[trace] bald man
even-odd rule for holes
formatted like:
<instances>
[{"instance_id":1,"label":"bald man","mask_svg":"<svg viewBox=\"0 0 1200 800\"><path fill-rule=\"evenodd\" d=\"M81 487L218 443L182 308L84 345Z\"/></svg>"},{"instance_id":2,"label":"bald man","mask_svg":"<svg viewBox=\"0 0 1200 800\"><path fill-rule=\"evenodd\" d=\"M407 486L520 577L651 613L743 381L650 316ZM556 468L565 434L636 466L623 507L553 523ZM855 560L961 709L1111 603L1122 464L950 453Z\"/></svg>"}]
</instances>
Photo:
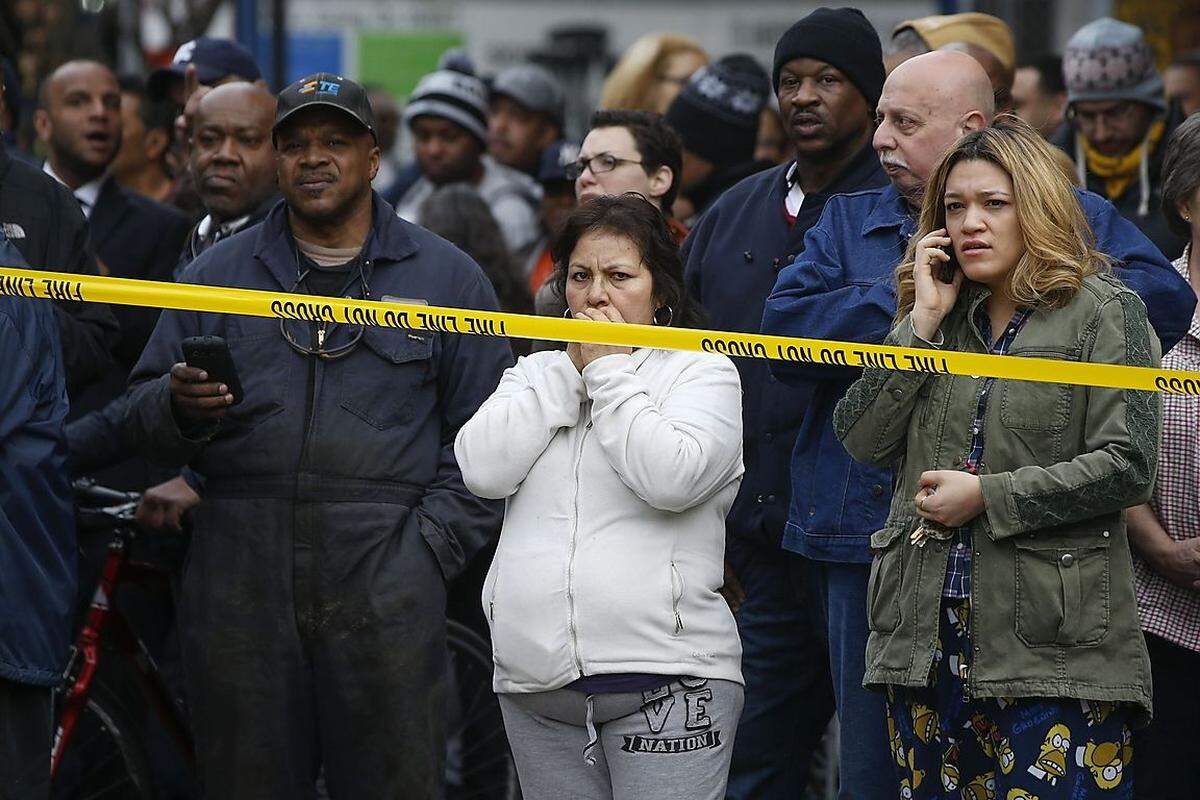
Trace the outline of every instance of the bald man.
<instances>
[{"instance_id":1,"label":"bald man","mask_svg":"<svg viewBox=\"0 0 1200 800\"><path fill-rule=\"evenodd\" d=\"M973 42L960 41L947 44L938 49L948 51L965 53L977 61L984 69L989 78L993 93L996 112L1001 114L1012 110L1012 90L1014 75L1013 70L1004 64L996 54L984 47Z\"/></svg>"},{"instance_id":2,"label":"bald man","mask_svg":"<svg viewBox=\"0 0 1200 800\"><path fill-rule=\"evenodd\" d=\"M44 79L34 120L37 135L48 151L43 171L70 189L89 224L89 241L101 263L112 276L169 281L189 226L186 217L173 209L123 188L107 171L118 153L121 137L120 90L116 77L104 64L80 59L63 64ZM157 310L118 305L113 309L121 328L121 340L115 353L119 367L93 396L71 402L73 417L84 410L98 408L123 390L125 376L135 363L157 319Z\"/></svg>"},{"instance_id":3,"label":"bald man","mask_svg":"<svg viewBox=\"0 0 1200 800\"><path fill-rule=\"evenodd\" d=\"M877 126L873 144L884 170L897 190L916 207L920 204L927 179L940 157L960 136L988 125L994 115L992 88L986 72L970 55L951 51L937 51L915 57L899 65L885 83L877 108Z\"/></svg>"},{"instance_id":4,"label":"bald man","mask_svg":"<svg viewBox=\"0 0 1200 800\"><path fill-rule=\"evenodd\" d=\"M927 179L942 156L960 137L990 124L993 116L992 88L985 70L968 54L950 51L936 51L904 61L888 77L879 100L873 145L891 182L887 187L830 198L819 223L807 233L802 256L781 272L766 305L762 329L767 334L880 344L891 330L896 308L892 274L913 234ZM880 777L893 775L896 766L889 754L883 694L862 689L870 608L890 602L888 597L868 598L872 532L883 530L892 493L890 470L854 463L838 442L832 426L833 407L860 373L858 369L773 361L769 366L777 379L812 391L792 459L792 502L783 545L817 562L826 613L832 671L842 729L854 734L843 739L841 797L863 798L895 796L897 781L881 788ZM1155 328L1167 349L1185 333L1196 298L1149 240L1102 198L1080 191L1079 198L1096 235L1098 248L1121 265L1117 272L1145 301Z\"/></svg>"},{"instance_id":5,"label":"bald man","mask_svg":"<svg viewBox=\"0 0 1200 800\"><path fill-rule=\"evenodd\" d=\"M48 150L47 171L76 194L85 215L89 216L95 204L100 179L116 156L121 139L120 90L115 76L105 65L92 61L69 61L53 71L44 81L39 92L34 120L37 136Z\"/></svg>"},{"instance_id":6,"label":"bald man","mask_svg":"<svg viewBox=\"0 0 1200 800\"><path fill-rule=\"evenodd\" d=\"M173 252L174 275L179 278L198 255L218 241L260 223L278 199L275 156L270 134L276 107L275 97L258 83L233 82L213 88L197 101L194 119L194 135L188 165L206 214L192 229L181 251ZM121 431L128 397L121 396L102 410L94 411L72 421L67 430L72 467L79 472L106 469L130 457L132 447ZM148 529L179 531L184 512L199 503L199 495L182 476L145 488L138 512L139 522Z\"/></svg>"},{"instance_id":7,"label":"bald man","mask_svg":"<svg viewBox=\"0 0 1200 800\"><path fill-rule=\"evenodd\" d=\"M225 84L212 89L199 100L194 114L192 145L189 155L189 169L206 214L191 232L176 269L177 276L202 252L217 241L253 226L262 220L278 199L275 154L271 138L276 106L276 97L257 84L241 82Z\"/></svg>"}]
</instances>

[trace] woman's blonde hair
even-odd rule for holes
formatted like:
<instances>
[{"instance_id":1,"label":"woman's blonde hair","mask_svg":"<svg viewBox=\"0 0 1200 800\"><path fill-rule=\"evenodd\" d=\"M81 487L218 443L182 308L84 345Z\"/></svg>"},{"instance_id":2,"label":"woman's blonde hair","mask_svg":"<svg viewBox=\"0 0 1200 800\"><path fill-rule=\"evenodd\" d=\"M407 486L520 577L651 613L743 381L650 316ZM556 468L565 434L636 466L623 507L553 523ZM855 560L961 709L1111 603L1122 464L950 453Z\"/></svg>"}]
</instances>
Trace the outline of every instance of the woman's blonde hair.
<instances>
[{"instance_id":1,"label":"woman's blonde hair","mask_svg":"<svg viewBox=\"0 0 1200 800\"><path fill-rule=\"evenodd\" d=\"M690 37L671 33L656 33L643 35L626 50L604 83L598 109L640 110L662 113L666 110L654 107L651 90L657 80L666 60L673 55L683 52L693 52L708 62L708 56L699 43Z\"/></svg>"},{"instance_id":2,"label":"woman's blonde hair","mask_svg":"<svg viewBox=\"0 0 1200 800\"><path fill-rule=\"evenodd\" d=\"M946 227L944 199L948 177L955 165L965 161L984 161L996 165L1011 177L1014 193L1014 205L1025 251L1008 276L1008 294L1018 305L1028 307L1062 307L1068 303L1081 286L1085 276L1109 269L1109 259L1094 249L1094 237L1073 187L1056 160L1051 146L1027 123L1011 114L999 115L993 125L966 135L942 158L928 181L915 235L911 238L903 262L896 268L897 322L912 310L915 298L913 274L917 243L933 230Z\"/></svg>"}]
</instances>

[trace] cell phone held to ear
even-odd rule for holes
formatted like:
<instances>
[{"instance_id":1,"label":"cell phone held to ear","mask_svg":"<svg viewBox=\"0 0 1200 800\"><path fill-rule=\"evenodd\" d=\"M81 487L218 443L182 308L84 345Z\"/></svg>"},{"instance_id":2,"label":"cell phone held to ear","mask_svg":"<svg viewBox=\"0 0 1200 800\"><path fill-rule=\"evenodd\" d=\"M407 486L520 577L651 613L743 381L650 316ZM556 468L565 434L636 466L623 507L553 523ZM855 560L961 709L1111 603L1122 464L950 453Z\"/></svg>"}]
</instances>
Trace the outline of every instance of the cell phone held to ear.
<instances>
[{"instance_id":1,"label":"cell phone held to ear","mask_svg":"<svg viewBox=\"0 0 1200 800\"><path fill-rule=\"evenodd\" d=\"M243 398L243 390L227 343L222 337L213 335L187 337L182 343L182 349L185 361L189 367L201 369L207 373L209 382L225 383L233 397L232 405L238 405Z\"/></svg>"},{"instance_id":2,"label":"cell phone held to ear","mask_svg":"<svg viewBox=\"0 0 1200 800\"><path fill-rule=\"evenodd\" d=\"M955 275L959 267L952 246L947 246L940 248L949 255L949 260L937 263L935 271L935 277L940 281L947 284L953 283Z\"/></svg>"}]
</instances>

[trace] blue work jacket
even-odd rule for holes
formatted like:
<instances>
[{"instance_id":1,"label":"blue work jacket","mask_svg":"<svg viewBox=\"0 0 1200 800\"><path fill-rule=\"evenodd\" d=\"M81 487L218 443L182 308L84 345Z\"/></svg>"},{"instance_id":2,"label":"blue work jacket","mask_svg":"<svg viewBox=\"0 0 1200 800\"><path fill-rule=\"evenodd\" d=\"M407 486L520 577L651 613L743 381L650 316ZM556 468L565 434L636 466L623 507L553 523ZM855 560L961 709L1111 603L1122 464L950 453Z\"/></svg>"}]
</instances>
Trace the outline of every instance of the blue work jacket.
<instances>
[{"instance_id":1,"label":"blue work jacket","mask_svg":"<svg viewBox=\"0 0 1200 800\"><path fill-rule=\"evenodd\" d=\"M318 534L332 542L385 541L413 513L446 578L451 578L498 532L503 504L479 499L466 490L453 453L454 435L491 393L513 357L507 339L368 326L350 354L327 360L299 353L283 338L279 319L166 310L132 374L126 422L129 434L146 456L168 467L190 466L206 478L204 501L210 509L194 535L205 535L204 527L227 533L243 526L273 526L281 540L309 541ZM399 219L389 205L375 194L372 231L362 252L371 299L396 298L429 305L496 310L495 293L482 271L468 256L432 233ZM279 202L262 223L215 244L192 263L183 279L200 284L288 292L295 288L299 267L285 202ZM182 429L172 410L168 375L171 365L182 360L181 341L197 335L218 335L227 341L245 395L212 430ZM276 513L267 501L302 502L318 513ZM343 293L359 297L363 288L357 276ZM302 338L307 332L304 324L289 326Z\"/></svg>"},{"instance_id":2,"label":"blue work jacket","mask_svg":"<svg viewBox=\"0 0 1200 800\"><path fill-rule=\"evenodd\" d=\"M793 222L786 215L789 163L747 177L722 194L693 227L682 247L688 293L703 306L710 326L719 330L756 333L761 323L764 304L781 269L802 253L805 234L820 218L824 205L832 196L883 185L888 181L869 142L824 191L807 194ZM733 358L742 382L745 476L727 520L728 535L779 548L782 539L790 496L789 461L812 387L784 385L770 374L766 360Z\"/></svg>"},{"instance_id":3,"label":"blue work jacket","mask_svg":"<svg viewBox=\"0 0 1200 800\"><path fill-rule=\"evenodd\" d=\"M64 427L68 409L61 344L54 307L50 301L0 295L0 610L0 679L38 686L55 686L61 681L70 642L71 613L76 593L76 553L71 491L66 469L66 443ZM27 264L11 242L0 231L0 264L22 268Z\"/></svg>"}]
</instances>

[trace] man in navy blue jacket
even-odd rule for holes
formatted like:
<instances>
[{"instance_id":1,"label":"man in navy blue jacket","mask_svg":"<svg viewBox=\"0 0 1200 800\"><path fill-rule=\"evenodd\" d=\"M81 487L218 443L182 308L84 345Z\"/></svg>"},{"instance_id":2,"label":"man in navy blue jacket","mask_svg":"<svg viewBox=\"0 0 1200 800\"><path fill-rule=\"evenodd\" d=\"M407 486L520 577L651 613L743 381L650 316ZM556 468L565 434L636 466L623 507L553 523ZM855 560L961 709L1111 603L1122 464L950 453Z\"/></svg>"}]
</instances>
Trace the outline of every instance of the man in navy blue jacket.
<instances>
[{"instance_id":1,"label":"man in navy blue jacket","mask_svg":"<svg viewBox=\"0 0 1200 800\"><path fill-rule=\"evenodd\" d=\"M189 464L206 477L202 502L193 510L193 536L182 578L179 611L187 690L205 795L232 800L284 800L310 796L320 768L332 797L440 797L445 744L442 718L446 691L445 584L498 530L502 505L476 498L465 488L453 451L454 435L493 390L512 353L504 339L167 310L134 371L129 425L146 454L173 468ZM434 305L496 310L495 294L479 266L443 240L400 219L371 188L379 157L370 107L360 85L322 72L281 92L274 130L282 201L260 224L213 245L194 261L185 278L201 284L375 299L391 296ZM238 405L219 377L181 363L183 338L213 334L226 339L244 392Z\"/></svg>"},{"instance_id":2,"label":"man in navy blue jacket","mask_svg":"<svg viewBox=\"0 0 1200 800\"><path fill-rule=\"evenodd\" d=\"M795 161L748 177L721 195L700 219L683 245L688 291L702 304L714 328L757 332L764 305L780 269L803 251L803 239L831 196L887 184L871 145L874 109L885 78L878 35L863 15L855 9L819 9L796 23L778 40L772 78L788 135L798 153ZM746 699L736 739L727 794L731 800L793 798L803 795L810 759L833 712L833 696L811 566L801 557L780 549L789 497L789 459L812 388L784 385L771 376L765 360L735 359L744 390L745 477L727 521L727 591L739 582L745 598L736 615L743 646Z\"/></svg>"},{"instance_id":3,"label":"man in navy blue jacket","mask_svg":"<svg viewBox=\"0 0 1200 800\"><path fill-rule=\"evenodd\" d=\"M889 76L879 102L874 146L891 181L889 186L830 199L818 224L808 232L803 255L782 271L764 312L763 332L788 336L881 343L890 329L895 311L894 271L916 226L916 215L928 176L943 153L963 134L989 124L993 116L991 88L984 70L964 53L938 51L906 61ZM802 424L792 460L792 501L783 546L820 561L829 620L831 663L839 693L839 717L860 741L860 758L850 777L872 770L890 775L883 696L862 689L867 632L866 592L870 560L869 535L883 526L891 496L891 472L853 462L833 433L833 408L858 373L852 369L771 362L772 374L789 383L812 388L813 394ZM1116 274L1142 297L1165 352L1187 331L1195 303L1195 294L1150 241L1104 199L1082 191L1079 195L1099 250L1116 260ZM850 797L875 797L852 789Z\"/></svg>"},{"instance_id":4,"label":"man in navy blue jacket","mask_svg":"<svg viewBox=\"0 0 1200 800\"><path fill-rule=\"evenodd\" d=\"M53 305L48 301L0 295L0 566L0 728L0 795L15 800L48 796L52 688L60 683L70 642L70 616L75 596L76 564L74 525L70 487L66 474L65 421L68 407L59 333ZM19 267L27 266L19 251L0 229L0 264ZM19 294L20 281L4 289Z\"/></svg>"}]
</instances>

